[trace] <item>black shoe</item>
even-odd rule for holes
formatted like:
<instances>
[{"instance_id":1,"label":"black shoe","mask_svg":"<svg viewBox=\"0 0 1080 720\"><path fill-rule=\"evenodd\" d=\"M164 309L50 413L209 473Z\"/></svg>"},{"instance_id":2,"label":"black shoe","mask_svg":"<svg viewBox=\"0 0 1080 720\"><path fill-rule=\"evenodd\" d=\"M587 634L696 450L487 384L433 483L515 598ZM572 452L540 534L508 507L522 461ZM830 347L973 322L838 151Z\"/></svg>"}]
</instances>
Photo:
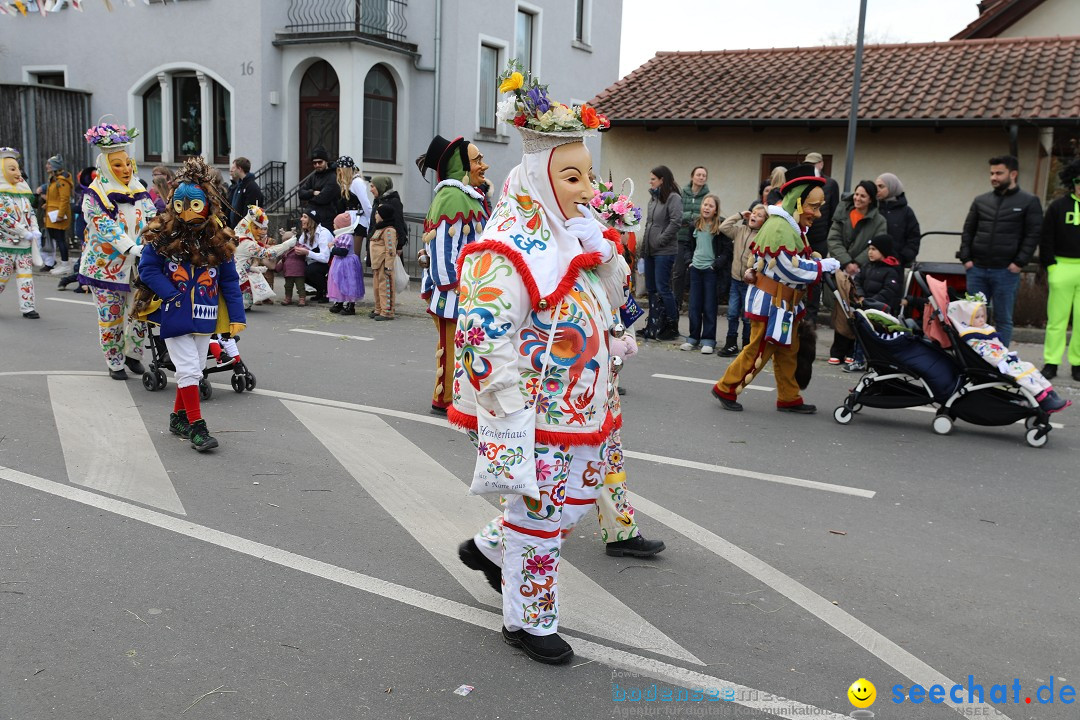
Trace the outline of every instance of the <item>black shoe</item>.
<instances>
[{"instance_id":1,"label":"black shoe","mask_svg":"<svg viewBox=\"0 0 1080 720\"><path fill-rule=\"evenodd\" d=\"M618 395L622 396L626 396L627 391L625 387L619 386L617 389Z\"/></svg>"},{"instance_id":2,"label":"black shoe","mask_svg":"<svg viewBox=\"0 0 1080 720\"><path fill-rule=\"evenodd\" d=\"M1055 378L1057 374L1058 365L1051 363L1045 363L1040 372L1047 380L1051 380Z\"/></svg>"},{"instance_id":3,"label":"black shoe","mask_svg":"<svg viewBox=\"0 0 1080 720\"><path fill-rule=\"evenodd\" d=\"M664 550L666 546L663 541L645 539L643 536L639 535L632 538L606 544L606 554L615 557L629 556L643 558L652 556Z\"/></svg>"},{"instance_id":4,"label":"black shoe","mask_svg":"<svg viewBox=\"0 0 1080 720\"><path fill-rule=\"evenodd\" d=\"M677 321L667 324L662 331L658 334L657 339L663 341L677 340L677 339L681 338Z\"/></svg>"},{"instance_id":5,"label":"black shoe","mask_svg":"<svg viewBox=\"0 0 1080 720\"><path fill-rule=\"evenodd\" d=\"M471 569L483 572L490 586L498 593L502 594L502 575L501 568L484 555L477 547L473 538L463 542L459 547L459 558L465 566Z\"/></svg>"},{"instance_id":6,"label":"black shoe","mask_svg":"<svg viewBox=\"0 0 1080 720\"><path fill-rule=\"evenodd\" d=\"M200 419L190 424L190 440L191 446L199 452L203 452L219 447L218 441L210 435L208 428L204 419Z\"/></svg>"},{"instance_id":7,"label":"black shoe","mask_svg":"<svg viewBox=\"0 0 1080 720\"><path fill-rule=\"evenodd\" d=\"M181 410L170 414L169 430L172 434L177 435L185 439L190 439L191 435L191 425L189 424L185 410Z\"/></svg>"},{"instance_id":8,"label":"black shoe","mask_svg":"<svg viewBox=\"0 0 1080 720\"><path fill-rule=\"evenodd\" d=\"M447 408L439 407L432 404L430 411L431 415L446 417L448 413Z\"/></svg>"},{"instance_id":9,"label":"black shoe","mask_svg":"<svg viewBox=\"0 0 1080 720\"><path fill-rule=\"evenodd\" d=\"M777 410L781 412L800 414L807 414L807 415L816 413L816 407L815 405L803 403L803 404L791 406L778 406Z\"/></svg>"},{"instance_id":10,"label":"black shoe","mask_svg":"<svg viewBox=\"0 0 1080 720\"><path fill-rule=\"evenodd\" d=\"M50 273L55 267L55 265L43 265L40 271L40 272L45 273Z\"/></svg>"},{"instance_id":11,"label":"black shoe","mask_svg":"<svg viewBox=\"0 0 1080 720\"><path fill-rule=\"evenodd\" d=\"M355 303L346 303L341 313L343 315L352 316L356 314L355 307Z\"/></svg>"},{"instance_id":12,"label":"black shoe","mask_svg":"<svg viewBox=\"0 0 1080 720\"><path fill-rule=\"evenodd\" d=\"M128 376L125 370L122 368L118 370L110 370L109 374L112 379L117 380L123 381L128 379Z\"/></svg>"},{"instance_id":13,"label":"black shoe","mask_svg":"<svg viewBox=\"0 0 1080 720\"><path fill-rule=\"evenodd\" d=\"M380 316L379 315L375 310L373 310L368 313L369 318L374 319Z\"/></svg>"},{"instance_id":14,"label":"black shoe","mask_svg":"<svg viewBox=\"0 0 1080 720\"><path fill-rule=\"evenodd\" d=\"M343 309L343 303L337 302L332 305L329 309L329 312L335 314L341 313Z\"/></svg>"},{"instance_id":15,"label":"black shoe","mask_svg":"<svg viewBox=\"0 0 1080 720\"><path fill-rule=\"evenodd\" d=\"M573 657L573 649L558 634L542 635L531 635L524 630L510 631L503 626L502 633L504 641L511 646L521 648L528 656L537 661L548 664L563 664L569 662Z\"/></svg>"},{"instance_id":16,"label":"black shoe","mask_svg":"<svg viewBox=\"0 0 1080 720\"><path fill-rule=\"evenodd\" d=\"M852 361L843 365L842 370L847 373L864 372L867 366L865 362Z\"/></svg>"},{"instance_id":17,"label":"black shoe","mask_svg":"<svg viewBox=\"0 0 1080 720\"><path fill-rule=\"evenodd\" d=\"M739 412L743 410L743 406L739 402L727 399L720 395L715 386L714 386L712 390L713 395L721 404L724 410Z\"/></svg>"},{"instance_id":18,"label":"black shoe","mask_svg":"<svg viewBox=\"0 0 1080 720\"><path fill-rule=\"evenodd\" d=\"M142 375L145 371L145 369L141 362L137 358L125 357L125 364L127 368L137 375Z\"/></svg>"},{"instance_id":19,"label":"black shoe","mask_svg":"<svg viewBox=\"0 0 1080 720\"><path fill-rule=\"evenodd\" d=\"M390 321L394 319L394 318L386 316L380 315L379 315L374 318L376 322L377 321Z\"/></svg>"},{"instance_id":20,"label":"black shoe","mask_svg":"<svg viewBox=\"0 0 1080 720\"><path fill-rule=\"evenodd\" d=\"M25 313L23 313L23 317L27 319L39 319L40 315L34 310L32 310Z\"/></svg>"},{"instance_id":21,"label":"black shoe","mask_svg":"<svg viewBox=\"0 0 1080 720\"><path fill-rule=\"evenodd\" d=\"M77 277L69 276L59 281L58 290L63 290L70 284L76 282Z\"/></svg>"},{"instance_id":22,"label":"black shoe","mask_svg":"<svg viewBox=\"0 0 1080 720\"><path fill-rule=\"evenodd\" d=\"M79 285L72 291L76 294L87 294L90 292L82 287L84 286Z\"/></svg>"},{"instance_id":23,"label":"black shoe","mask_svg":"<svg viewBox=\"0 0 1080 720\"><path fill-rule=\"evenodd\" d=\"M729 340L717 354L721 357L733 357L738 355L740 351L737 343Z\"/></svg>"},{"instance_id":24,"label":"black shoe","mask_svg":"<svg viewBox=\"0 0 1080 720\"><path fill-rule=\"evenodd\" d=\"M1072 379L1075 381L1080 382L1080 366L1074 366L1071 371Z\"/></svg>"}]
</instances>

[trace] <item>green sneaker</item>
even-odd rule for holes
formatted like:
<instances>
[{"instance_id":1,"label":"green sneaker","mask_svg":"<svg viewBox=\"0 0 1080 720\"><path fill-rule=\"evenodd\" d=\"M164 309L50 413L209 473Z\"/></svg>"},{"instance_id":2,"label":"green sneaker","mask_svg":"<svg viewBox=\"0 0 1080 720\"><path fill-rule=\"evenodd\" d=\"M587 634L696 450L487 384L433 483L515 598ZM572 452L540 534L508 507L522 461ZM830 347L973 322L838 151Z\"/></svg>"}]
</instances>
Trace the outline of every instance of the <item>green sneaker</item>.
<instances>
[{"instance_id":1,"label":"green sneaker","mask_svg":"<svg viewBox=\"0 0 1080 720\"><path fill-rule=\"evenodd\" d=\"M205 420L199 419L190 425L190 441L193 448L200 452L204 452L219 447L218 441L210 435Z\"/></svg>"},{"instance_id":2,"label":"green sneaker","mask_svg":"<svg viewBox=\"0 0 1080 720\"><path fill-rule=\"evenodd\" d=\"M181 410L170 414L169 426L169 430L172 434L177 435L185 439L190 439L191 435L191 425L189 424L185 410Z\"/></svg>"}]
</instances>

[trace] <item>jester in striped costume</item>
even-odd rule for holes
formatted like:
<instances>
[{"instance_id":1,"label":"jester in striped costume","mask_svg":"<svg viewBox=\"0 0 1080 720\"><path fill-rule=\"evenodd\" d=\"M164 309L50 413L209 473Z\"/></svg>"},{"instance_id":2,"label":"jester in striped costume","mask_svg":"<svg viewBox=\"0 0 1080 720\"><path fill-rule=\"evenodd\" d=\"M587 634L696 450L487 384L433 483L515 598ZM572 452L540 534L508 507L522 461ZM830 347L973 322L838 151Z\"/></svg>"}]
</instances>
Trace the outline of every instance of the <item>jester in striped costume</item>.
<instances>
[{"instance_id":1,"label":"jester in striped costume","mask_svg":"<svg viewBox=\"0 0 1080 720\"><path fill-rule=\"evenodd\" d=\"M457 261L464 247L478 238L488 218L489 211L485 194L487 165L477 147L460 137L450 142L437 135L431 142L426 153L418 158L416 164L422 175L429 169L436 171L438 182L433 200L425 219L424 236L425 249L421 253L421 265L427 257L428 264L423 273L421 295L428 303L428 310L437 328L436 379L431 406L433 414L445 415L452 401L454 337L458 308L458 284Z\"/></svg>"},{"instance_id":2,"label":"jester in striped costume","mask_svg":"<svg viewBox=\"0 0 1080 720\"><path fill-rule=\"evenodd\" d=\"M726 411L741 411L743 407L736 398L772 358L777 392L776 406L779 411L807 414L816 413L816 407L804 402L795 375L799 345L798 325L805 313L804 301L808 287L820 281L823 272L835 272L840 264L833 258L821 259L813 253L806 239L806 230L820 217L825 198L823 188L826 179L815 175L813 166L804 164L788 169L782 189L782 204L766 209L769 215L751 246L753 265L744 278L750 286L745 299L744 314L751 322L750 341L728 367L724 375L711 390Z\"/></svg>"}]
</instances>

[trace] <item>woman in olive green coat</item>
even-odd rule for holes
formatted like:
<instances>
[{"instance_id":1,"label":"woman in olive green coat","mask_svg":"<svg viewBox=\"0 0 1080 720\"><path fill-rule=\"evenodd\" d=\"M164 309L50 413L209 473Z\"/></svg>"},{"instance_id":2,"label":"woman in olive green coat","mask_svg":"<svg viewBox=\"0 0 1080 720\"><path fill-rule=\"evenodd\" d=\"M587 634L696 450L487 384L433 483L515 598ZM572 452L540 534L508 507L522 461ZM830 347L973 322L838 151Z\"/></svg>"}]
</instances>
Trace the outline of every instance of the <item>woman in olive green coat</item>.
<instances>
[{"instance_id":1,"label":"woman in olive green coat","mask_svg":"<svg viewBox=\"0 0 1080 720\"><path fill-rule=\"evenodd\" d=\"M834 215L828 236L829 255L839 261L842 269L852 275L868 262L869 241L877 235L887 233L887 221L877 210L877 188L872 181L864 180L859 182L852 196L842 201Z\"/></svg>"}]
</instances>

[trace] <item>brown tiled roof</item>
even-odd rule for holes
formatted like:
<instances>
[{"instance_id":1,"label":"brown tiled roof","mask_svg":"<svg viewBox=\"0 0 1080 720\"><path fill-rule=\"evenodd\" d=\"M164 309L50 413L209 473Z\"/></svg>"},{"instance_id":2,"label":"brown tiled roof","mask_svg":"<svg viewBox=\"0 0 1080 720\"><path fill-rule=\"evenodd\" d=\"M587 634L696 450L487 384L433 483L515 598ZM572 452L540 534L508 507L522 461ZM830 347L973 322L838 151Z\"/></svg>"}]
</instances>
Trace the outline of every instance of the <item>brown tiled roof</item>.
<instances>
[{"instance_id":1,"label":"brown tiled roof","mask_svg":"<svg viewBox=\"0 0 1080 720\"><path fill-rule=\"evenodd\" d=\"M980 15L960 32L953 36L950 40L962 40L994 37L1022 18L1045 0L982 0L978 6Z\"/></svg>"},{"instance_id":2,"label":"brown tiled roof","mask_svg":"<svg viewBox=\"0 0 1080 720\"><path fill-rule=\"evenodd\" d=\"M947 124L982 125L1024 120L1059 125L1080 123L1080 86L1073 79L1080 76L1080 37L971 40L921 44L875 45L865 47L859 110L860 125ZM616 125L845 125L849 114L854 58L854 47L821 47L705 52L661 52L590 101Z\"/></svg>"}]
</instances>

